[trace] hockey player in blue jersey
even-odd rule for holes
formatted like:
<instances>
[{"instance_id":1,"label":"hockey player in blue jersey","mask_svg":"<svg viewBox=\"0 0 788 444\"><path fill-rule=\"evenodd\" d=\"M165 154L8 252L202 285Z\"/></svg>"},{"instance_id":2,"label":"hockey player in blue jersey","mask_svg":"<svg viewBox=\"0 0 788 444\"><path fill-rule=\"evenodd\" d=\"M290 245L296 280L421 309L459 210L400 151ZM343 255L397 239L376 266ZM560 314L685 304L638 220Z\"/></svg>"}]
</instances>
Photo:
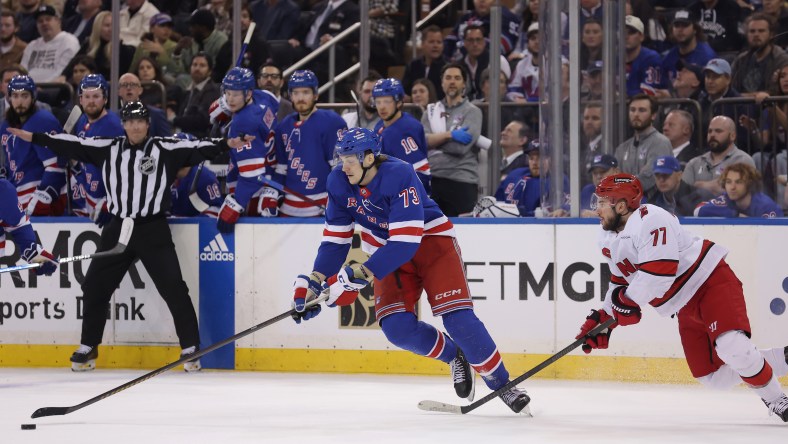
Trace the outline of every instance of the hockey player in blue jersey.
<instances>
[{"instance_id":1,"label":"hockey player in blue jersey","mask_svg":"<svg viewBox=\"0 0 788 444\"><path fill-rule=\"evenodd\" d=\"M237 175L237 183L225 199L220 209L217 221L217 228L223 232L232 232L237 221L241 214L251 212L249 206L252 198L267 194L276 194L276 190L264 190L257 177L266 174L269 161L268 156L273 156L274 128L277 113L265 105L252 101L253 93L256 82L254 74L249 69L236 67L227 72L222 82L222 89L228 108L233 114L227 137L233 138L245 135L254 136L255 139L241 147L230 151L231 166ZM258 201L262 204L263 200L261 196ZM258 206L257 211L265 211Z\"/></svg>"},{"instance_id":2,"label":"hockey player in blue jersey","mask_svg":"<svg viewBox=\"0 0 788 444\"><path fill-rule=\"evenodd\" d=\"M43 263L36 271L36 275L52 275L56 270L58 265L51 253L43 249L38 242L28 217L25 213L21 204L19 203L15 187L6 178L6 170L2 162L0 162L0 258L5 256L6 233L12 233L17 252L21 258L29 263ZM4 156L0 154L0 161L6 160Z\"/></svg>"},{"instance_id":3,"label":"hockey player in blue jersey","mask_svg":"<svg viewBox=\"0 0 788 444\"><path fill-rule=\"evenodd\" d=\"M63 194L65 182L65 162L48 149L10 136L8 127L21 128L32 132L61 133L63 128L51 112L37 108L35 104L36 92L35 82L29 76L19 75L12 78L8 85L8 91L10 106L7 110L5 120L0 127L0 142L6 154L6 167L8 171L8 179L16 188L20 203L28 214L45 216L62 214L65 208L65 195Z\"/></svg>"},{"instance_id":4,"label":"hockey player in blue jersey","mask_svg":"<svg viewBox=\"0 0 788 444\"><path fill-rule=\"evenodd\" d=\"M294 305L296 322L316 316L320 310L319 305L306 308L304 304L326 289L328 306L352 304L362 289L374 281L376 318L388 340L396 346L422 356L437 359L450 365L455 389L458 396L472 400L474 393L474 370L480 374L490 389L495 390L509 382L509 376L494 341L475 314L453 225L426 193L411 165L398 159L380 154L379 140L373 132L364 128L352 128L345 133L336 148L340 164L332 170L328 180L328 201L323 238L311 273L298 276L294 285ZM448 335L417 319L414 311L424 289L434 316L441 316ZM365 262L342 267L351 245L355 224L361 229L362 249L372 256ZM502 400L515 412L521 412L531 400L525 392L514 387L501 395Z\"/></svg>"},{"instance_id":5,"label":"hockey player in blue jersey","mask_svg":"<svg viewBox=\"0 0 788 444\"><path fill-rule=\"evenodd\" d=\"M495 194L496 200L516 205L522 217L533 217L537 215L537 211L544 215L563 215L559 213L553 214L552 209L546 209L542 208L543 201L547 202L546 196L549 191L549 181L547 177L549 170L549 156L541 157L538 140L532 140L527 145L524 151L528 159L528 167L524 167L513 170L500 184ZM561 208L568 212L568 197L569 185L568 178L564 175L563 182L564 197L565 205ZM542 190L542 177L546 181L544 190ZM545 174L540 174L541 170Z\"/></svg>"},{"instance_id":6,"label":"hockey player in blue jersey","mask_svg":"<svg viewBox=\"0 0 788 444\"><path fill-rule=\"evenodd\" d=\"M176 179L170 188L172 193L170 215L177 217L193 217L202 215L216 218L223 201L216 174L203 164L181 168L176 175ZM173 137L188 140L197 140L193 135L186 133L176 133ZM194 186L195 196L191 195L192 186ZM200 208L196 208L194 200L198 199L197 204Z\"/></svg>"},{"instance_id":7,"label":"hockey player in blue jersey","mask_svg":"<svg viewBox=\"0 0 788 444\"><path fill-rule=\"evenodd\" d=\"M400 81L393 78L385 78L377 81L373 88L372 95L378 114L381 118L374 130L380 138L382 147L381 152L386 155L395 157L412 164L428 195L431 191L430 180L430 169L427 155L428 147L424 128L420 121L408 113L402 111L403 100L405 93Z\"/></svg>"},{"instance_id":8,"label":"hockey player in blue jersey","mask_svg":"<svg viewBox=\"0 0 788 444\"><path fill-rule=\"evenodd\" d=\"M276 128L276 164L272 179L290 189L307 197L324 206L327 199L326 181L333 165L336 142L343 132L347 129L345 121L333 111L316 109L318 97L318 79L311 70L298 70L293 73L288 82L288 90L295 112L286 117ZM271 188L267 188L263 196L263 216L276 216L279 209L284 216L299 217L307 217L318 216L322 214L321 208L293 194L286 193L278 209L279 194L270 192Z\"/></svg>"},{"instance_id":9,"label":"hockey player in blue jersey","mask_svg":"<svg viewBox=\"0 0 788 444\"><path fill-rule=\"evenodd\" d=\"M107 109L109 93L109 86L102 74L88 74L82 79L78 88L79 104L83 111L75 126L75 134L79 137L100 137L111 138L124 136L125 132L120 117L115 113ZM75 214L91 218L101 228L112 218L107 208L106 194L100 168L90 163L85 163L74 160L70 162L71 180L70 186L73 210Z\"/></svg>"}]
</instances>

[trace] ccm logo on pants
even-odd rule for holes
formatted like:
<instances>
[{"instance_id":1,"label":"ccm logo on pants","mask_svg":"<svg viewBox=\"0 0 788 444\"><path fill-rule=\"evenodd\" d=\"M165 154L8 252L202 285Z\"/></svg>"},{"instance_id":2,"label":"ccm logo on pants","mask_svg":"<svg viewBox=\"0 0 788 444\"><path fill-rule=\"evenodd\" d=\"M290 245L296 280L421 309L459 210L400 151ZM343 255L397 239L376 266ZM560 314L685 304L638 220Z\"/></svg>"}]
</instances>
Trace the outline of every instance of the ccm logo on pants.
<instances>
[{"instance_id":1,"label":"ccm logo on pants","mask_svg":"<svg viewBox=\"0 0 788 444\"><path fill-rule=\"evenodd\" d=\"M438 300L456 295L461 295L463 290L459 289L454 289L441 293L437 294L434 299L437 301Z\"/></svg>"}]
</instances>

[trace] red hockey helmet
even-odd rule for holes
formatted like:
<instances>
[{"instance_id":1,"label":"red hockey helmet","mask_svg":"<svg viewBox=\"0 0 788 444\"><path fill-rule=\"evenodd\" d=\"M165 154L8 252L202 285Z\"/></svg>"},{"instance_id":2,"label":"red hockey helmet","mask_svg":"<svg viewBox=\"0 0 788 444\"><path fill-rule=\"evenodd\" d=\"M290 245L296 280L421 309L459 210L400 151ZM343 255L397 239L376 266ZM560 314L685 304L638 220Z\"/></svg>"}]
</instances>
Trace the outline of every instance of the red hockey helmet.
<instances>
[{"instance_id":1,"label":"red hockey helmet","mask_svg":"<svg viewBox=\"0 0 788 444\"><path fill-rule=\"evenodd\" d=\"M612 205L622 199L625 200L629 209L633 210L639 207L641 202L643 191L642 185L638 178L630 174L620 173L604 177L594 191L597 199L604 198L608 199Z\"/></svg>"}]
</instances>

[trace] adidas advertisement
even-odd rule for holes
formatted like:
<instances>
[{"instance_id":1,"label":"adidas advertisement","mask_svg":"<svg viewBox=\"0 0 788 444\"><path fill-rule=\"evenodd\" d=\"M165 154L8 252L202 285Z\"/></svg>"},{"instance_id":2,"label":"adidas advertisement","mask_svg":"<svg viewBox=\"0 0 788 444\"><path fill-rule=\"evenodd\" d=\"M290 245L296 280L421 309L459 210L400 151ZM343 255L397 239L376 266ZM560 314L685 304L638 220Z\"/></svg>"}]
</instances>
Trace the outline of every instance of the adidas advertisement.
<instances>
[{"instance_id":1,"label":"adidas advertisement","mask_svg":"<svg viewBox=\"0 0 788 444\"><path fill-rule=\"evenodd\" d=\"M204 246L200 255L200 261L234 261L234 254L230 251L221 234L217 233L215 237L208 243L210 244Z\"/></svg>"}]
</instances>

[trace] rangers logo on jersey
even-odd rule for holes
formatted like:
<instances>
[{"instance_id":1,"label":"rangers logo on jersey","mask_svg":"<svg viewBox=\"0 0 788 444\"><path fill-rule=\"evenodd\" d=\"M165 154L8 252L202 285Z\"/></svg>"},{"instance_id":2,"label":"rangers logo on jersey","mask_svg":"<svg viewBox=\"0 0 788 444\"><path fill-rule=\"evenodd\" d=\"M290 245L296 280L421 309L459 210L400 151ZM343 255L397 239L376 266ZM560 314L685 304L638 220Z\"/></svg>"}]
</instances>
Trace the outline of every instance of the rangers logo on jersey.
<instances>
[{"instance_id":1,"label":"rangers logo on jersey","mask_svg":"<svg viewBox=\"0 0 788 444\"><path fill-rule=\"evenodd\" d=\"M357 202L356 198L352 197L349 197L348 199L347 208L357 207Z\"/></svg>"}]
</instances>

